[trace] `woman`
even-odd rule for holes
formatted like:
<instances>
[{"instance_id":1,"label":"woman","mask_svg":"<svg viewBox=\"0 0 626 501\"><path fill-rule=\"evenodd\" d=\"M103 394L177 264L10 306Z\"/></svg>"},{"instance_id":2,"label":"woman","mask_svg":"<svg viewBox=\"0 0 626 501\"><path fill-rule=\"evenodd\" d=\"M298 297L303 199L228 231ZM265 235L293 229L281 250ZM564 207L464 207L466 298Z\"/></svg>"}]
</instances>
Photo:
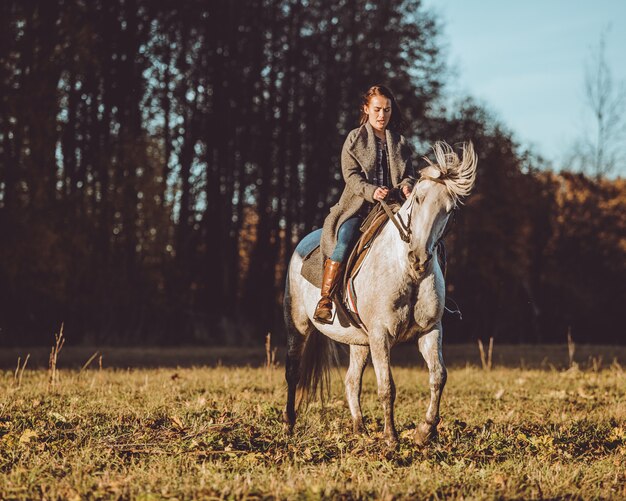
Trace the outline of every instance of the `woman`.
<instances>
[{"instance_id":1,"label":"woman","mask_svg":"<svg viewBox=\"0 0 626 501\"><path fill-rule=\"evenodd\" d=\"M390 186L399 188L404 197L408 197L415 182L413 168L411 162L411 149L405 138L399 133L404 124L399 108L391 91L386 86L374 85L363 95L361 112L360 127L351 131L344 143L341 156L342 173L346 184L338 203L332 207L324 222L321 240L322 255L325 256L321 295L314 314L314 319L322 323L332 323L332 306L331 293L339 275L341 265L348 255L350 248L357 238L361 221L375 202L384 200L390 192Z\"/></svg>"}]
</instances>

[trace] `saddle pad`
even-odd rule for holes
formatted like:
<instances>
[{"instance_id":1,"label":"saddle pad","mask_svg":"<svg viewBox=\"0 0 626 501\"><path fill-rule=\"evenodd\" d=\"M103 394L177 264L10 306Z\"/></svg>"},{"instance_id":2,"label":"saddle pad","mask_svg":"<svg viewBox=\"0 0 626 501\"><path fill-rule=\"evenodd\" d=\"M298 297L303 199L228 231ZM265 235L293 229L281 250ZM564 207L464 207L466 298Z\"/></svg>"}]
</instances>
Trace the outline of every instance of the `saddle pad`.
<instances>
[{"instance_id":1,"label":"saddle pad","mask_svg":"<svg viewBox=\"0 0 626 501\"><path fill-rule=\"evenodd\" d=\"M298 244L295 251L303 260L301 271L301 275L308 281L316 287L321 288L323 273L323 266L322 257L320 249L320 244L322 233L322 229L317 229L304 237Z\"/></svg>"},{"instance_id":2,"label":"saddle pad","mask_svg":"<svg viewBox=\"0 0 626 501\"><path fill-rule=\"evenodd\" d=\"M309 282L317 288L321 289L323 274L323 262L321 250L319 245L307 255L303 257L303 262L301 270L301 275Z\"/></svg>"}]
</instances>

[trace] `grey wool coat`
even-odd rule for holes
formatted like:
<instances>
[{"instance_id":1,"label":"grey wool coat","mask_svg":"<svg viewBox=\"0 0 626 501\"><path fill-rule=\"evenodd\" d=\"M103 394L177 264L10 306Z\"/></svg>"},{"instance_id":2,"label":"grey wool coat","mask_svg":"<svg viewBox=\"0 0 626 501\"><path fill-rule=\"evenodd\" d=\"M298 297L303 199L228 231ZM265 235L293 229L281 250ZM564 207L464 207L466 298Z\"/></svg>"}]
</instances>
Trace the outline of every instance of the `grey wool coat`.
<instances>
[{"instance_id":1,"label":"grey wool coat","mask_svg":"<svg viewBox=\"0 0 626 501\"><path fill-rule=\"evenodd\" d=\"M341 159L342 174L346 184L338 203L331 207L329 215L325 218L321 239L321 250L324 257L331 256L337 241L337 233L340 226L348 219L356 214L365 202L375 202L373 196L376 189L376 146L374 133L372 125L368 122L349 133L342 148ZM412 150L404 136L386 129L386 136L391 187L408 186L412 188L415 182L415 174L412 163Z\"/></svg>"}]
</instances>

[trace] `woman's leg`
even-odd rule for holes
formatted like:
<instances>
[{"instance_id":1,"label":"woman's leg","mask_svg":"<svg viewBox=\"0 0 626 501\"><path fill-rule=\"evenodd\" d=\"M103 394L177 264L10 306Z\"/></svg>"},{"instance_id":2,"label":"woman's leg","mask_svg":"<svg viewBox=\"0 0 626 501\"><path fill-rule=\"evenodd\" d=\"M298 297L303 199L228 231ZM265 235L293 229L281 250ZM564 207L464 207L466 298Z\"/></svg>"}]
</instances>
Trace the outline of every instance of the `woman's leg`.
<instances>
[{"instance_id":1,"label":"woman's leg","mask_svg":"<svg viewBox=\"0 0 626 501\"><path fill-rule=\"evenodd\" d=\"M314 319L322 323L332 323L332 304L331 293L337 281L341 265L345 260L358 237L361 220L359 217L353 217L344 222L339 229L338 234L337 243L331 257L325 261L321 292L321 297L317 305L314 315Z\"/></svg>"},{"instance_id":2,"label":"woman's leg","mask_svg":"<svg viewBox=\"0 0 626 501\"><path fill-rule=\"evenodd\" d=\"M330 258L333 261L343 263L348 256L359 235L359 228L361 224L361 218L357 217L353 217L344 222L339 229L337 241L334 251Z\"/></svg>"}]
</instances>

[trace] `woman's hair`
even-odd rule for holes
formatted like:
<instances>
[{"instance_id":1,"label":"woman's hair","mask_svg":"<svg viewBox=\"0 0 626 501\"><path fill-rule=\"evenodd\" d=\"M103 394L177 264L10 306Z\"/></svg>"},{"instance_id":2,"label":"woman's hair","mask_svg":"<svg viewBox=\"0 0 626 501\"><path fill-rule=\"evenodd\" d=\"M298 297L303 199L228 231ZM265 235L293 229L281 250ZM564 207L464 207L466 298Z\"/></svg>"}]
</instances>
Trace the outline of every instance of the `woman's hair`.
<instances>
[{"instance_id":1,"label":"woman's hair","mask_svg":"<svg viewBox=\"0 0 626 501\"><path fill-rule=\"evenodd\" d=\"M387 127L396 132L401 133L405 130L407 124L403 117L395 98L393 94L389 88L383 85L374 85L367 90L362 96L361 103L361 109L360 126L368 122L368 116L364 111L364 107L369 105L371 98L375 96L380 96L388 98L391 102L391 107L392 109L390 121Z\"/></svg>"}]
</instances>

